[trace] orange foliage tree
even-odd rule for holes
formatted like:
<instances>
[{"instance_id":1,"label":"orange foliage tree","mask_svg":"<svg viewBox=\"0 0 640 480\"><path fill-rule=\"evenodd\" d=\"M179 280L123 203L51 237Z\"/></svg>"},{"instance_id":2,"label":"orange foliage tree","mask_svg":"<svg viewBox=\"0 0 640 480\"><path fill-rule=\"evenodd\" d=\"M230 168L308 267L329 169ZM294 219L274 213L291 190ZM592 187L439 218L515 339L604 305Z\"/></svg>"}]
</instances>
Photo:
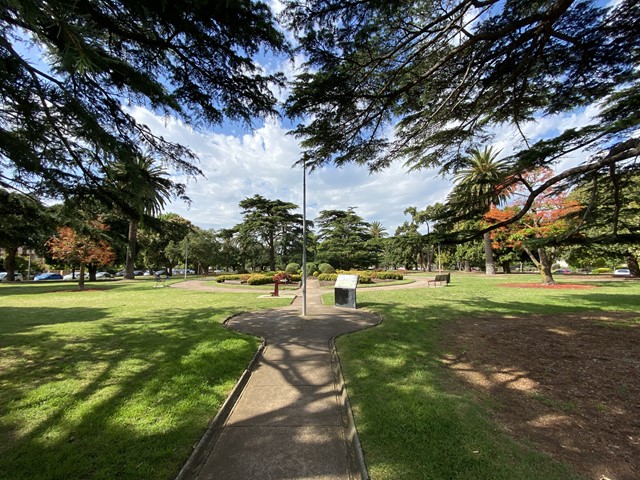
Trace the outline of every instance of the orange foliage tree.
<instances>
[{"instance_id":1,"label":"orange foliage tree","mask_svg":"<svg viewBox=\"0 0 640 480\"><path fill-rule=\"evenodd\" d=\"M511 247L525 252L540 271L543 283L551 284L555 283L551 270L552 261L545 246L551 240L557 241L575 234L577 225L576 214L582 210L582 205L578 202L568 199L566 192L549 192L539 196L526 214L516 222L492 231L492 239L496 247ZM535 189L537 185L543 183L553 172L547 169L522 174L522 188L514 193L515 198L525 197L528 191ZM501 209L494 207L484 216L484 220L492 224L500 223L515 216L520 211L523 200L517 200L509 206Z\"/></svg>"},{"instance_id":2,"label":"orange foliage tree","mask_svg":"<svg viewBox=\"0 0 640 480\"><path fill-rule=\"evenodd\" d=\"M115 254L107 241L95 234L80 234L70 227L58 227L56 236L48 240L47 245L52 258L65 262L72 265L79 265L80 269L78 286L80 291L84 289L84 279L85 265L93 263L100 265L106 265L112 263L115 258ZM93 221L91 226L97 233L109 230L107 226L98 221Z\"/></svg>"}]
</instances>

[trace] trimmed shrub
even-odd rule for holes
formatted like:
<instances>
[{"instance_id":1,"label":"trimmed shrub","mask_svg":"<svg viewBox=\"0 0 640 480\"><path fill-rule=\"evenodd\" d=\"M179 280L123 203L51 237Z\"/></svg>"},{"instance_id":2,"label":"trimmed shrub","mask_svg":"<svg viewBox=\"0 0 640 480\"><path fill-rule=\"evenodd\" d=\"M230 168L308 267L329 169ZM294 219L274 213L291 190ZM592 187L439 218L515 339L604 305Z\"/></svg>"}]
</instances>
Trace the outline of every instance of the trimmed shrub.
<instances>
[{"instance_id":1,"label":"trimmed shrub","mask_svg":"<svg viewBox=\"0 0 640 480\"><path fill-rule=\"evenodd\" d=\"M592 270L592 274L599 274L612 273L612 269L610 268L596 268Z\"/></svg>"},{"instance_id":2,"label":"trimmed shrub","mask_svg":"<svg viewBox=\"0 0 640 480\"><path fill-rule=\"evenodd\" d=\"M319 275L319 271L315 270L317 271L313 272L313 276L317 278Z\"/></svg>"},{"instance_id":3,"label":"trimmed shrub","mask_svg":"<svg viewBox=\"0 0 640 480\"><path fill-rule=\"evenodd\" d=\"M395 272L389 271L378 271L380 272L375 272L372 274L372 278L377 278L383 280L403 280L404 277L402 273Z\"/></svg>"},{"instance_id":4,"label":"trimmed shrub","mask_svg":"<svg viewBox=\"0 0 640 480\"><path fill-rule=\"evenodd\" d=\"M334 281L334 283L337 279L338 274L334 273L320 273L317 277L319 281Z\"/></svg>"},{"instance_id":5,"label":"trimmed shrub","mask_svg":"<svg viewBox=\"0 0 640 480\"><path fill-rule=\"evenodd\" d=\"M292 282L299 282L302 280L302 276L298 274L290 274L292 275L288 275L289 281Z\"/></svg>"},{"instance_id":6,"label":"trimmed shrub","mask_svg":"<svg viewBox=\"0 0 640 480\"><path fill-rule=\"evenodd\" d=\"M274 283L274 281L273 276L260 274L254 274L249 276L247 280L247 284L252 285L262 285Z\"/></svg>"},{"instance_id":7,"label":"trimmed shrub","mask_svg":"<svg viewBox=\"0 0 640 480\"><path fill-rule=\"evenodd\" d=\"M297 274L300 272L301 268L300 264L294 263L290 263L286 266L285 271L288 274Z\"/></svg>"},{"instance_id":8,"label":"trimmed shrub","mask_svg":"<svg viewBox=\"0 0 640 480\"><path fill-rule=\"evenodd\" d=\"M241 275L235 274L227 274L223 275L219 275L215 277L215 281L218 283L224 283L226 279L227 280L242 280Z\"/></svg>"},{"instance_id":9,"label":"trimmed shrub","mask_svg":"<svg viewBox=\"0 0 640 480\"><path fill-rule=\"evenodd\" d=\"M335 271L334 267L327 263L321 263L318 267L319 271L323 274L331 274L335 273Z\"/></svg>"},{"instance_id":10,"label":"trimmed shrub","mask_svg":"<svg viewBox=\"0 0 640 480\"><path fill-rule=\"evenodd\" d=\"M318 272L318 267L316 263L312 262L307 262L307 273L308 275L312 275L316 272Z\"/></svg>"}]
</instances>

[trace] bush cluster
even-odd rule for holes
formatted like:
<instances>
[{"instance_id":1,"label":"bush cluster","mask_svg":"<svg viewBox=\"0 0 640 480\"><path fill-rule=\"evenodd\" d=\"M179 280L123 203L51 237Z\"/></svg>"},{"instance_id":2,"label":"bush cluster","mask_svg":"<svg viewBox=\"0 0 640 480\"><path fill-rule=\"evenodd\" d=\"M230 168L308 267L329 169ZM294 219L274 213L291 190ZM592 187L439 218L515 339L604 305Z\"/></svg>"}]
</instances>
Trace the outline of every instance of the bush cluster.
<instances>
[{"instance_id":1,"label":"bush cluster","mask_svg":"<svg viewBox=\"0 0 640 480\"><path fill-rule=\"evenodd\" d=\"M298 274L301 270L301 266L297 263L288 263L285 269L285 273L290 274Z\"/></svg>"},{"instance_id":2,"label":"bush cluster","mask_svg":"<svg viewBox=\"0 0 640 480\"><path fill-rule=\"evenodd\" d=\"M237 280L246 281L246 279L250 276L246 274L226 274L224 275L219 275L215 277L215 281L218 283L224 283L226 279L227 280Z\"/></svg>"},{"instance_id":3,"label":"bush cluster","mask_svg":"<svg viewBox=\"0 0 640 480\"><path fill-rule=\"evenodd\" d=\"M321 273L326 274L330 274L335 273L335 271L334 267L327 263L321 263L318 267L318 269Z\"/></svg>"},{"instance_id":4,"label":"bush cluster","mask_svg":"<svg viewBox=\"0 0 640 480\"><path fill-rule=\"evenodd\" d=\"M249 276L246 282L249 285L262 285L274 283L273 275L259 274L253 274Z\"/></svg>"},{"instance_id":5,"label":"bush cluster","mask_svg":"<svg viewBox=\"0 0 640 480\"><path fill-rule=\"evenodd\" d=\"M405 276L401 273L396 271L353 271L338 270L337 273L342 274L352 274L359 275L361 283L372 283L367 280L362 280L362 278L370 279L371 280L375 279L386 280L403 280Z\"/></svg>"},{"instance_id":6,"label":"bush cluster","mask_svg":"<svg viewBox=\"0 0 640 480\"><path fill-rule=\"evenodd\" d=\"M599 274L612 273L612 269L610 268L596 268L592 270L593 275L594 274Z\"/></svg>"},{"instance_id":7,"label":"bush cluster","mask_svg":"<svg viewBox=\"0 0 640 480\"><path fill-rule=\"evenodd\" d=\"M321 281L334 281L334 283L337 279L338 274L334 273L321 273L317 275L318 280Z\"/></svg>"}]
</instances>

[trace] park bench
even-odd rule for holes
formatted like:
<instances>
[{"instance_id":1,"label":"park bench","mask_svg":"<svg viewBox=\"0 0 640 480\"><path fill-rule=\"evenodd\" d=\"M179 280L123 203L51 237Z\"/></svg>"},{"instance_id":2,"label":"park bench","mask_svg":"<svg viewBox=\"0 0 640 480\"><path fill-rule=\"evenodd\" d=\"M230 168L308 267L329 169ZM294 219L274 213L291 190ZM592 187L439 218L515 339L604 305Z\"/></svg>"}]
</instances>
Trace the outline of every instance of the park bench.
<instances>
[{"instance_id":1,"label":"park bench","mask_svg":"<svg viewBox=\"0 0 640 480\"><path fill-rule=\"evenodd\" d=\"M437 274L434 279L431 279L427 281L427 285L430 287L432 284L435 288L436 286L440 286L443 284L448 285L450 282L450 273L446 273L448 274Z\"/></svg>"}]
</instances>

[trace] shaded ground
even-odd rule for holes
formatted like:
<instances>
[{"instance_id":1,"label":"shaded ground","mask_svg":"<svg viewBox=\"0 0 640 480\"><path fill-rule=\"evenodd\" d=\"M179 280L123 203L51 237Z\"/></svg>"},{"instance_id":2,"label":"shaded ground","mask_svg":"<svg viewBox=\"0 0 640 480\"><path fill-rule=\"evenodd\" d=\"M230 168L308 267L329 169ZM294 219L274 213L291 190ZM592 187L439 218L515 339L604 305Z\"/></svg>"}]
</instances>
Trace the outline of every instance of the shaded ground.
<instances>
[{"instance_id":1,"label":"shaded ground","mask_svg":"<svg viewBox=\"0 0 640 480\"><path fill-rule=\"evenodd\" d=\"M516 438L528 440L560 461L573 465L576 471L591 479L636 480L640 478L640 324L637 316L619 313L551 317L531 315L525 317L465 319L449 324L443 333L444 351L451 352L442 357L443 364L460 378L464 387L471 387L480 398L490 399L497 421Z\"/></svg>"}]
</instances>

